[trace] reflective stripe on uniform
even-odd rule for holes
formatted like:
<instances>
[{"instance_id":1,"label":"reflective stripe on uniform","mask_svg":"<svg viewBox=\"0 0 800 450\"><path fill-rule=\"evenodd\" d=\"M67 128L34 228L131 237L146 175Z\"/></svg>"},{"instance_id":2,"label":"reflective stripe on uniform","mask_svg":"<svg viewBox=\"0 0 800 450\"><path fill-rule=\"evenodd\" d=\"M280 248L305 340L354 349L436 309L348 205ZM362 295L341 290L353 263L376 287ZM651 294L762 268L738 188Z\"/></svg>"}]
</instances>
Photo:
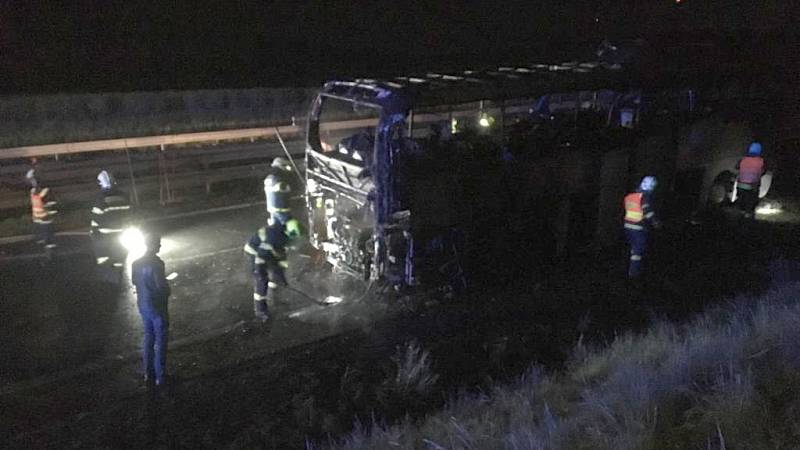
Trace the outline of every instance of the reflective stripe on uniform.
<instances>
[{"instance_id":1,"label":"reflective stripe on uniform","mask_svg":"<svg viewBox=\"0 0 800 450\"><path fill-rule=\"evenodd\" d=\"M279 212L283 213L285 212L289 212L292 210L289 208L279 208L272 206L268 206L268 212L272 213L273 212Z\"/></svg>"},{"instance_id":2,"label":"reflective stripe on uniform","mask_svg":"<svg viewBox=\"0 0 800 450\"><path fill-rule=\"evenodd\" d=\"M244 251L245 252L252 255L257 255L257 251L251 247L249 243L247 245L246 243L243 249Z\"/></svg>"},{"instance_id":3,"label":"reflective stripe on uniform","mask_svg":"<svg viewBox=\"0 0 800 450\"><path fill-rule=\"evenodd\" d=\"M746 183L740 182L738 182L737 185L737 189L750 191L754 189L754 186L751 185Z\"/></svg>"},{"instance_id":4,"label":"reflective stripe on uniform","mask_svg":"<svg viewBox=\"0 0 800 450\"><path fill-rule=\"evenodd\" d=\"M630 229L633 230L640 230L638 231L644 230L644 227L642 225L626 222L624 224L624 228Z\"/></svg>"},{"instance_id":5,"label":"reflective stripe on uniform","mask_svg":"<svg viewBox=\"0 0 800 450\"><path fill-rule=\"evenodd\" d=\"M289 266L288 262L286 261L280 261L279 260L278 265L283 268L288 268Z\"/></svg>"},{"instance_id":6,"label":"reflective stripe on uniform","mask_svg":"<svg viewBox=\"0 0 800 450\"><path fill-rule=\"evenodd\" d=\"M277 258L280 259L284 258L285 256L281 253L277 251L273 248L273 246L266 242L262 242L259 246L259 249L268 251Z\"/></svg>"},{"instance_id":7,"label":"reflective stripe on uniform","mask_svg":"<svg viewBox=\"0 0 800 450\"><path fill-rule=\"evenodd\" d=\"M259 229L257 233L260 241L262 241L262 242L267 240L266 229L267 228L263 227Z\"/></svg>"},{"instance_id":8,"label":"reflective stripe on uniform","mask_svg":"<svg viewBox=\"0 0 800 450\"><path fill-rule=\"evenodd\" d=\"M258 265L261 265L266 264L266 260L257 256L254 259L254 263Z\"/></svg>"},{"instance_id":9,"label":"reflective stripe on uniform","mask_svg":"<svg viewBox=\"0 0 800 450\"><path fill-rule=\"evenodd\" d=\"M104 210L97 207L93 207L91 211L94 214L99 215L104 214L105 211Z\"/></svg>"},{"instance_id":10,"label":"reflective stripe on uniform","mask_svg":"<svg viewBox=\"0 0 800 450\"><path fill-rule=\"evenodd\" d=\"M642 260L642 256L640 255L631 255L630 258L631 261L638 261Z\"/></svg>"},{"instance_id":11,"label":"reflective stripe on uniform","mask_svg":"<svg viewBox=\"0 0 800 450\"><path fill-rule=\"evenodd\" d=\"M253 296L254 301L258 301L267 300L267 295L261 295L257 293L254 293Z\"/></svg>"},{"instance_id":12,"label":"reflective stripe on uniform","mask_svg":"<svg viewBox=\"0 0 800 450\"><path fill-rule=\"evenodd\" d=\"M93 220L90 222L90 226L95 227L99 227L99 224L95 221Z\"/></svg>"},{"instance_id":13,"label":"reflective stripe on uniform","mask_svg":"<svg viewBox=\"0 0 800 450\"><path fill-rule=\"evenodd\" d=\"M105 212L110 211L122 210L126 210L130 209L130 205L124 205L120 206L114 206L106 207L104 210Z\"/></svg>"},{"instance_id":14,"label":"reflective stripe on uniform","mask_svg":"<svg viewBox=\"0 0 800 450\"><path fill-rule=\"evenodd\" d=\"M279 183L269 185L266 190L270 192L282 192L286 193L291 192L291 188L289 184L284 182L277 182Z\"/></svg>"},{"instance_id":15,"label":"reflective stripe on uniform","mask_svg":"<svg viewBox=\"0 0 800 450\"><path fill-rule=\"evenodd\" d=\"M278 284L270 281L269 283L268 281L268 288L273 289L278 288Z\"/></svg>"},{"instance_id":16,"label":"reflective stripe on uniform","mask_svg":"<svg viewBox=\"0 0 800 450\"><path fill-rule=\"evenodd\" d=\"M647 213L643 216L647 219L649 219L652 218L654 216L654 212L653 213L652 211Z\"/></svg>"}]
</instances>

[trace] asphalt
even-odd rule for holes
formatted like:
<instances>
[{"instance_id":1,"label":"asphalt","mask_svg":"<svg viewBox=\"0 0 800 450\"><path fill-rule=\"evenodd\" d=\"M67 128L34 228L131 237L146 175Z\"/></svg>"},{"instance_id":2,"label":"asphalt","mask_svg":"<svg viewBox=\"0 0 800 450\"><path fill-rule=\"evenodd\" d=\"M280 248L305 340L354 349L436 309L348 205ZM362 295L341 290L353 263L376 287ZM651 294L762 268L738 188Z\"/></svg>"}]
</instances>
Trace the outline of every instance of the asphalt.
<instances>
[{"instance_id":1,"label":"asphalt","mask_svg":"<svg viewBox=\"0 0 800 450\"><path fill-rule=\"evenodd\" d=\"M176 272L170 306L171 328L169 366L179 392L202 386L180 397L184 400L208 395L208 390L223 392L218 397L233 399L228 393L232 379L246 377L248 371L284 363L288 354L309 355L281 377L317 371L322 355L313 353L328 337L356 335L359 330L411 327L404 332L433 335L426 348L442 348L436 358L446 361L448 355L457 355L470 335L478 348L486 342L485 332L471 332L483 320L484 309L470 316L478 322L463 321L462 305L452 304L454 312L433 316L428 320L393 323L391 308L372 298L362 299L367 286L341 280L328 272L311 270L311 260L294 253L290 280L303 294L288 292L283 301L271 306L274 319L265 325L252 320L251 280L241 246L262 222L263 207L258 204L168 215L144 225L163 233L162 256L169 272ZM30 243L18 242L4 246L8 255L0 261L0 361L0 421L10 425L0 436L12 448L40 447L40 443L80 436L79 424L86 417L94 417L100 430L116 422L110 417L135 413L125 409L143 393L138 364L141 324L128 283L117 289L95 276L85 234L59 235L59 251L51 262L30 251ZM761 220L749 225L729 210L719 218L705 217L706 225L672 225L655 240L653 265L664 270L644 297L626 300L651 305L660 313L680 318L705 306L704 300L763 290L776 256L792 261L800 260L796 215L793 211L786 222ZM581 256L570 261L565 274L531 288L531 283L521 279L518 288L534 311L527 315L508 309L521 328L534 329L531 340L519 340L519 347L528 350L516 362L523 365L543 357L535 341L554 351L550 342L568 342L574 334L594 334L600 342L645 321L644 312L619 303L626 287L614 280L622 277L624 254L602 262ZM441 367L461 375L473 373L471 353ZM482 297L476 307L504 310L494 296L509 296L515 293L496 291ZM551 319L563 308L582 316L579 324ZM326 295L343 295L344 302L323 307L318 301ZM495 330L501 340L489 344L503 347L510 331ZM795 282L800 271L796 264L783 272ZM484 323L484 330L502 322L510 330L510 318ZM375 346L376 333L362 333L369 337L361 346ZM345 352L358 350L357 344L335 343ZM240 409L235 417L247 416L258 408ZM194 412L187 409L177 416L187 418ZM454 332L453 324L466 328L466 332ZM392 347L397 340L384 338L387 347ZM753 260L746 267L739 264L742 258ZM116 436L116 432L102 431L101 436ZM546 322L530 321L538 315Z\"/></svg>"},{"instance_id":2,"label":"asphalt","mask_svg":"<svg viewBox=\"0 0 800 450\"><path fill-rule=\"evenodd\" d=\"M115 285L95 270L88 234L66 233L56 237L58 248L52 260L47 260L32 242L23 240L3 245L5 255L0 258L0 331L0 361L0 393L12 393L33 386L39 386L106 368L123 361L136 365L142 333L141 321L129 279L129 264L125 269L121 284ZM248 263L242 251L243 242L262 224L263 206L259 203L163 216L144 224L145 228L159 231L162 235L161 258L165 261L167 273L178 274L171 284L173 294L169 304L171 350L237 330L245 331L252 326L252 286ZM289 276L296 292L286 292L281 301L271 305L270 347L278 348L324 337L367 324L382 312L378 306L356 302L358 295L350 295L340 304L325 306L318 301L329 295L341 294L342 285L328 275L301 273L311 262L305 255L295 254Z\"/></svg>"}]
</instances>

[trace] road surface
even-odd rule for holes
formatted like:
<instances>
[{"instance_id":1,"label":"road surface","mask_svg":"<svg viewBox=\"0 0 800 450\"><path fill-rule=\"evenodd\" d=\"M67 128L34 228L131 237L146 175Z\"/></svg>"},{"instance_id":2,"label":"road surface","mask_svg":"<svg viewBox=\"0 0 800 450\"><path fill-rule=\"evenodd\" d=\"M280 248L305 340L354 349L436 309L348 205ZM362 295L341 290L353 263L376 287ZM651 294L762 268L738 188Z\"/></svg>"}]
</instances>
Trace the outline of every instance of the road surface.
<instances>
[{"instance_id":1,"label":"road surface","mask_svg":"<svg viewBox=\"0 0 800 450\"><path fill-rule=\"evenodd\" d=\"M22 383L70 376L88 366L101 370L105 363L125 359L137 358L142 336L142 328L127 268L121 287L102 282L94 273L88 235L73 234L59 237L59 253L52 262L29 255L0 258L0 342L0 358L3 362L0 375L3 391L12 391ZM259 205L194 215L182 216L150 223L146 227L162 232L162 248L160 255L165 262L167 273L176 272L178 277L171 282L173 294L169 302L170 325L170 348L200 341L242 326L249 326L253 317L252 286L248 263L242 251L243 242L262 224L263 206ZM322 306L296 293L287 293L285 300L272 306L275 323L285 322L291 326L275 327L269 340L290 344L337 333L367 323L381 313L378 306L358 302L358 285L344 302L331 306ZM336 293L340 285L318 276L290 271L290 277L301 277L305 282L292 284L317 298ZM295 268L304 266L304 259L297 255L292 262Z\"/></svg>"}]
</instances>

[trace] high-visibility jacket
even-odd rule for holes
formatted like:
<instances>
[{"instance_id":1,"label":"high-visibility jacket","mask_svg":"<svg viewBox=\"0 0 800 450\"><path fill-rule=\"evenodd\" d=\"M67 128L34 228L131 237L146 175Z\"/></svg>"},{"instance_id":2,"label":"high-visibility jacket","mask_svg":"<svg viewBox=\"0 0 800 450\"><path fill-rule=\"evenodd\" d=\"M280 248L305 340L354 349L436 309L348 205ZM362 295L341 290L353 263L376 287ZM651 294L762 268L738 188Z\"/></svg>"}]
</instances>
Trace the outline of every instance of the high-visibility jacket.
<instances>
[{"instance_id":1,"label":"high-visibility jacket","mask_svg":"<svg viewBox=\"0 0 800 450\"><path fill-rule=\"evenodd\" d=\"M267 211L270 213L288 213L291 211L289 203L291 192L291 186L289 182L288 172L281 170L275 170L264 180L264 187L267 205Z\"/></svg>"},{"instance_id":2,"label":"high-visibility jacket","mask_svg":"<svg viewBox=\"0 0 800 450\"><path fill-rule=\"evenodd\" d=\"M40 190L36 188L32 188L30 192L30 197L32 212L32 219L34 223L52 223L52 216L58 212L51 209L56 203L51 201L46 201L45 198L49 192L49 188L44 188Z\"/></svg>"},{"instance_id":3,"label":"high-visibility jacket","mask_svg":"<svg viewBox=\"0 0 800 450\"><path fill-rule=\"evenodd\" d=\"M762 157L754 156L746 156L739 161L738 186L747 189L760 184L761 178L764 173L764 161Z\"/></svg>"},{"instance_id":4,"label":"high-visibility jacket","mask_svg":"<svg viewBox=\"0 0 800 450\"><path fill-rule=\"evenodd\" d=\"M654 218L654 212L651 210L647 196L643 193L639 192L634 192L625 196L624 201L625 214L624 221L624 227L630 229L639 230L643 230L646 221L652 221Z\"/></svg>"}]
</instances>

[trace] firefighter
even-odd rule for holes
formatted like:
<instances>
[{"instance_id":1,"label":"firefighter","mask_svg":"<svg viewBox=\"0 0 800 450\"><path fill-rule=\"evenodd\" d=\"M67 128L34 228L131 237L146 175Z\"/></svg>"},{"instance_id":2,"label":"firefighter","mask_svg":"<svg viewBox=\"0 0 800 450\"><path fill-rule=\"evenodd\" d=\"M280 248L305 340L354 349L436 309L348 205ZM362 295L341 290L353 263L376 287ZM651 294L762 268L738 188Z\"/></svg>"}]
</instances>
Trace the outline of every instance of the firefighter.
<instances>
[{"instance_id":1,"label":"firefighter","mask_svg":"<svg viewBox=\"0 0 800 450\"><path fill-rule=\"evenodd\" d=\"M765 170L764 160L761 156L762 145L757 142L752 142L748 148L747 155L740 160L737 165L738 176L737 177L737 194L736 203L748 218L752 218L758 202L761 178Z\"/></svg>"},{"instance_id":2,"label":"firefighter","mask_svg":"<svg viewBox=\"0 0 800 450\"><path fill-rule=\"evenodd\" d=\"M285 271L288 267L287 250L292 240L301 234L299 224L296 219L289 219L285 224L276 219L269 217L266 227L261 227L244 246L244 252L249 255L254 279L254 311L257 318L265 321L269 319L267 300L275 301L279 296L281 287L288 286Z\"/></svg>"},{"instance_id":3,"label":"firefighter","mask_svg":"<svg viewBox=\"0 0 800 450\"><path fill-rule=\"evenodd\" d=\"M270 174L264 180L264 189L266 198L267 210L271 217L282 224L286 224L291 217L291 211L289 205L290 198L292 191L290 180L290 174L292 170L291 164L286 158L277 157L272 161Z\"/></svg>"},{"instance_id":4,"label":"firefighter","mask_svg":"<svg viewBox=\"0 0 800 450\"><path fill-rule=\"evenodd\" d=\"M97 176L97 182L100 189L95 199L91 212L91 236L97 264L122 267L124 259L124 250L118 241L119 237L130 217L130 205L127 194L117 188L112 174L103 169Z\"/></svg>"},{"instance_id":5,"label":"firefighter","mask_svg":"<svg viewBox=\"0 0 800 450\"><path fill-rule=\"evenodd\" d=\"M36 242L44 247L46 256L49 258L53 250L56 246L53 239L52 225L54 217L58 212L55 208L56 202L51 200L48 196L50 192L49 188L40 186L36 177L35 169L30 169L26 175L26 179L31 187L30 192L30 199L32 211L32 220Z\"/></svg>"},{"instance_id":6,"label":"firefighter","mask_svg":"<svg viewBox=\"0 0 800 450\"><path fill-rule=\"evenodd\" d=\"M628 271L628 279L637 279L642 272L643 259L647 250L650 228L659 228L660 224L657 219L651 205L652 195L657 184L655 176L644 176L636 191L625 196L624 201L625 214L624 219L624 228L626 239L630 248L630 253Z\"/></svg>"},{"instance_id":7,"label":"firefighter","mask_svg":"<svg viewBox=\"0 0 800 450\"><path fill-rule=\"evenodd\" d=\"M153 383L157 386L163 386L166 380L166 358L169 322L168 315L168 301L171 291L165 275L165 264L157 255L161 247L160 237L156 234L150 234L145 237L145 242L147 250L143 256L133 262L131 272L132 283L135 287L137 298L137 306L143 322L144 335L142 356L144 377L146 383Z\"/></svg>"}]
</instances>

